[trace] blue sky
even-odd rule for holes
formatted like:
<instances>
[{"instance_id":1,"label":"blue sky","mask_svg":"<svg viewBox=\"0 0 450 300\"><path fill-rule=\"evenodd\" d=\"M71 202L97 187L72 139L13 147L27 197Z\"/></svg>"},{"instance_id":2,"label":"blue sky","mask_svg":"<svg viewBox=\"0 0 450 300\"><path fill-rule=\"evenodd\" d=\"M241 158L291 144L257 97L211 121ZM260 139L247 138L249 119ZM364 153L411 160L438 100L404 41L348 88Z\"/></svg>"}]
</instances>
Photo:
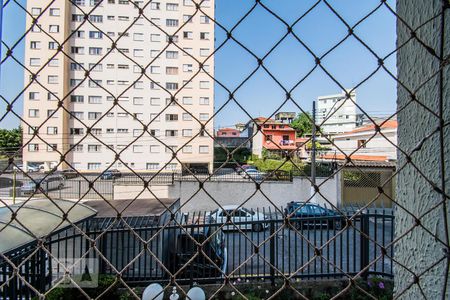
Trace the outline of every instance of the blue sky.
<instances>
[{"instance_id":1,"label":"blue sky","mask_svg":"<svg viewBox=\"0 0 450 300\"><path fill-rule=\"evenodd\" d=\"M377 67L377 60L356 38L350 37L322 60L322 64L342 86L350 88L360 83ZM327 6L321 1L315 8L293 27L293 31L317 56L321 56L345 37L348 29ZM314 57L292 36L288 36L264 61L264 65L287 90L291 90L294 85L315 66ZM263 57L286 33L286 26L262 7L258 6L233 32L233 36L258 57ZM261 67L235 94L236 99L252 117L271 115L285 101L285 92ZM215 78L232 91L258 66L255 58L234 41L228 41L215 55ZM381 7L378 11L355 28L355 32L378 56L383 57L395 50L396 33L395 28L396 18L386 7ZM395 111L396 83L384 70L380 70L357 90L357 103L371 115L385 115ZM313 100L322 95L340 93L340 88L322 69L318 68L291 92L296 105L291 100L279 110L286 111L299 111L297 105L307 111L311 110ZM328 2L351 27L355 24L379 4L380 0L329 0ZM216 0L216 20L226 28L231 29L236 23L254 4L255 0ZM308 0L263 0L262 2L290 25L318 1ZM9 58L1 67L1 95L10 101L20 92L23 86L23 70ZM4 11L3 28L3 40L9 45L15 43L25 30L24 12L11 1ZM234 103L230 103L215 117L215 127L231 126L238 122L246 122L250 118ZM228 92L216 83L215 96L215 106L217 111L228 99ZM0 128L16 127L19 123L17 117L8 117L0 122ZM220 45L226 38L226 32L216 26L216 46ZM392 73L396 74L395 54L385 61L385 65ZM14 51L14 56L22 62L24 45L23 40ZM21 98L13 108L18 114L22 112ZM1 116L5 111L5 105L1 102L0 109ZM395 9L395 4L392 0L387 2Z\"/></svg>"}]
</instances>

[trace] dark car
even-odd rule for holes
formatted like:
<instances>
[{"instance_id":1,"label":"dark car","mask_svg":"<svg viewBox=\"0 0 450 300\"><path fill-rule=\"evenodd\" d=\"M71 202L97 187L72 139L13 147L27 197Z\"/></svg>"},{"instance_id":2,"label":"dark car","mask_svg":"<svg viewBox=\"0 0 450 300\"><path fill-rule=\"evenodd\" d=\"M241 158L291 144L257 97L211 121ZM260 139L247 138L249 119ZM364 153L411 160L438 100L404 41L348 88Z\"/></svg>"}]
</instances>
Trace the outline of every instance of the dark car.
<instances>
[{"instance_id":1,"label":"dark car","mask_svg":"<svg viewBox=\"0 0 450 300\"><path fill-rule=\"evenodd\" d=\"M110 169L112 170L107 170L101 174L101 179L107 180L111 180L116 179L121 177L122 175L120 171L116 169Z\"/></svg>"},{"instance_id":2,"label":"dark car","mask_svg":"<svg viewBox=\"0 0 450 300\"><path fill-rule=\"evenodd\" d=\"M298 228L304 228L327 227L333 229L339 230L346 225L345 217L337 212L330 209L325 208L313 203L297 202L289 202L285 210L285 215L290 217L291 223Z\"/></svg>"},{"instance_id":3,"label":"dark car","mask_svg":"<svg viewBox=\"0 0 450 300\"><path fill-rule=\"evenodd\" d=\"M53 170L46 172L52 175L64 177L62 178L66 179L70 179L78 177L78 173L74 170L70 169L65 169L67 170L60 170L62 171L57 170Z\"/></svg>"},{"instance_id":4,"label":"dark car","mask_svg":"<svg viewBox=\"0 0 450 300\"><path fill-rule=\"evenodd\" d=\"M175 239L170 251L170 268L172 272L176 272L183 268L176 278L191 278L195 279L204 278L221 278L226 273L227 261L227 249L225 246L225 238L222 230L217 230L218 226L212 218L206 216L199 218L204 220L201 225L198 221L188 223L186 230L176 230ZM191 259L198 253L199 248L195 242L203 243L202 249L203 253L199 253L192 261ZM188 224L199 224L191 228Z\"/></svg>"}]
</instances>

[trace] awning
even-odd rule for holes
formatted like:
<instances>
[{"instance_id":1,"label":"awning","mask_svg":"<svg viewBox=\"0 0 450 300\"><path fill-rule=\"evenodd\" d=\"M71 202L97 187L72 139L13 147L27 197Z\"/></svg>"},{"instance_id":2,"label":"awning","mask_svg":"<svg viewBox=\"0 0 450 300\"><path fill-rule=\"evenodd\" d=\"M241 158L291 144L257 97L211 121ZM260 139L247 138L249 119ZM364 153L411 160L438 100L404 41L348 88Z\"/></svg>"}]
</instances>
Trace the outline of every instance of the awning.
<instances>
[{"instance_id":1,"label":"awning","mask_svg":"<svg viewBox=\"0 0 450 300\"><path fill-rule=\"evenodd\" d=\"M78 223L96 215L97 211L86 205L80 203L76 204L74 202L65 200L56 200L40 199L38 200L29 200L26 204L20 203L4 207L0 207L0 253L6 253L36 241L36 238L41 238L65 229L70 228L72 223ZM70 224L67 220L63 221L64 214L67 214L67 219L71 222ZM13 221L11 221L14 212L16 215Z\"/></svg>"}]
</instances>

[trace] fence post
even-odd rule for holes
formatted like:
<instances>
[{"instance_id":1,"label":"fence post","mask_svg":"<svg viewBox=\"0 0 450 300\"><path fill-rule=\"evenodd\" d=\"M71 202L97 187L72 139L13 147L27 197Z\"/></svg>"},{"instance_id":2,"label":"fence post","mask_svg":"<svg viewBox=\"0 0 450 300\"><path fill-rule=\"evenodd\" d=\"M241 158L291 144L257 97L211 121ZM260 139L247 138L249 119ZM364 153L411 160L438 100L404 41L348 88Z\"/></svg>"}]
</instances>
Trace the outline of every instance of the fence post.
<instances>
[{"instance_id":1,"label":"fence post","mask_svg":"<svg viewBox=\"0 0 450 300\"><path fill-rule=\"evenodd\" d=\"M78 199L82 198L81 197L81 180L78 180Z\"/></svg>"},{"instance_id":2,"label":"fence post","mask_svg":"<svg viewBox=\"0 0 450 300\"><path fill-rule=\"evenodd\" d=\"M361 236L360 245L360 252L361 264L360 268L361 270L365 268L369 265L369 238L370 234L369 230L370 228L369 217L367 214L363 213L361 216L361 231L360 238ZM368 274L368 270L367 270L362 273L362 278L366 280L367 280Z\"/></svg>"},{"instance_id":3,"label":"fence post","mask_svg":"<svg viewBox=\"0 0 450 300\"><path fill-rule=\"evenodd\" d=\"M274 236L273 235L275 232L275 223L271 216L270 221L270 236L273 236L270 238L270 256L269 260L271 265L270 268L270 274L271 286L274 287L275 285L275 271L274 267L275 263L275 250L276 236Z\"/></svg>"}]
</instances>

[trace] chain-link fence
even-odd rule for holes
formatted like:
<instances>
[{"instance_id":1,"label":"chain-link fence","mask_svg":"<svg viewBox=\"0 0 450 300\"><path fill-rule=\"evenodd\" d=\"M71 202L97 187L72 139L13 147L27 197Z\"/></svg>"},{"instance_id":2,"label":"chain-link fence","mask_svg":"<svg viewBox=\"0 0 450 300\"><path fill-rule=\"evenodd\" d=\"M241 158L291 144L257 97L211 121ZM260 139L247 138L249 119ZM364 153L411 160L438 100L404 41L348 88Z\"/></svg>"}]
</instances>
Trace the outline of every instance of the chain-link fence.
<instances>
[{"instance_id":1,"label":"chain-link fence","mask_svg":"<svg viewBox=\"0 0 450 300\"><path fill-rule=\"evenodd\" d=\"M449 237L448 232L448 85L448 1L374 1L369 11L354 11L356 22L332 0L304 1L303 10L288 20L277 8L288 4L258 0L246 3L244 13L225 23L218 17L214 0L88 0L4 0L3 16L19 11L26 17L26 26L14 42L3 36L1 69L12 66L24 73L24 84L15 95L1 95L4 109L0 123L14 117L22 125L23 144L15 149L3 149L2 190L0 194L0 298L5 299L57 298L140 299L147 284L161 283L160 297L198 299L188 295L188 289L198 284L211 299L375 299L448 296ZM354 92L373 81L382 72L397 86L397 110L380 120L355 99ZM364 61L372 69L350 89L330 68L330 59L349 39L370 54ZM325 115L311 114L296 93L318 72L344 92ZM275 106L271 114L263 117L251 113L240 90L260 72L272 80L284 96L267 104ZM303 22L318 11L344 28L344 36L321 52L299 33ZM267 63L287 39L292 39L312 65L296 71L294 84L287 84ZM268 50L242 41L237 31L259 9L282 31ZM231 43L254 63L236 85L215 74L215 58ZM397 21L398 44L386 54L368 41L363 27L380 13ZM348 103L359 111L366 135L361 139L359 126L347 131L354 135L337 137L325 130ZM246 117L238 127L238 139L216 138L213 121L230 108ZM391 148L396 155L382 158L383 162L396 165L381 171L368 163L371 144L375 143L373 160L380 160L380 149ZM277 116L287 103L303 115L303 128L287 125L290 115ZM226 95L227 100L214 104L218 89ZM396 57L399 73L386 65ZM395 140L385 131L394 125ZM321 163L316 163L315 151L321 150ZM347 142L354 138L355 145L349 148ZM21 45L25 47L25 55L19 55Z\"/></svg>"}]
</instances>

